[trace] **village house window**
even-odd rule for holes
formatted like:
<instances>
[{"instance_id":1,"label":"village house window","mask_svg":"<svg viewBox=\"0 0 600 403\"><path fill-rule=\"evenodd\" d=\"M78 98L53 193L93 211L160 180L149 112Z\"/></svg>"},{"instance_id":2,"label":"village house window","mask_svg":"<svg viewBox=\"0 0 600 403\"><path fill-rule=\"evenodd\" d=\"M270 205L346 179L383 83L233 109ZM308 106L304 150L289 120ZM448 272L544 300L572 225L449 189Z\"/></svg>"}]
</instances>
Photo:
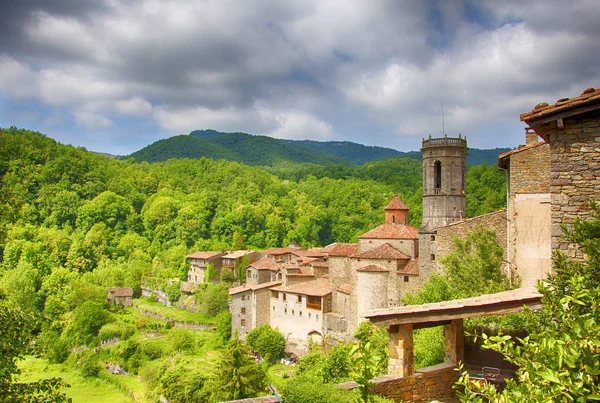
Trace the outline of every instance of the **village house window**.
<instances>
[{"instance_id":1,"label":"village house window","mask_svg":"<svg viewBox=\"0 0 600 403\"><path fill-rule=\"evenodd\" d=\"M404 281L405 283L409 282L409 276L404 276Z\"/></svg>"},{"instance_id":2,"label":"village house window","mask_svg":"<svg viewBox=\"0 0 600 403\"><path fill-rule=\"evenodd\" d=\"M321 297L315 296L307 296L307 305L306 303L307 308L311 309L320 310L322 309L322 306Z\"/></svg>"},{"instance_id":3,"label":"village house window","mask_svg":"<svg viewBox=\"0 0 600 403\"><path fill-rule=\"evenodd\" d=\"M300 295L298 295L298 303L301 303L302 301L302 296Z\"/></svg>"},{"instance_id":4,"label":"village house window","mask_svg":"<svg viewBox=\"0 0 600 403\"><path fill-rule=\"evenodd\" d=\"M435 254L431 254L430 256L430 260L433 261L435 261Z\"/></svg>"},{"instance_id":5,"label":"village house window","mask_svg":"<svg viewBox=\"0 0 600 403\"><path fill-rule=\"evenodd\" d=\"M241 319L241 326L244 327L246 326L246 321L245 319Z\"/></svg>"},{"instance_id":6,"label":"village house window","mask_svg":"<svg viewBox=\"0 0 600 403\"><path fill-rule=\"evenodd\" d=\"M295 312L292 308L292 316L295 316Z\"/></svg>"},{"instance_id":7,"label":"village house window","mask_svg":"<svg viewBox=\"0 0 600 403\"><path fill-rule=\"evenodd\" d=\"M303 314L302 311L299 311L299 315L301 318Z\"/></svg>"},{"instance_id":8,"label":"village house window","mask_svg":"<svg viewBox=\"0 0 600 403\"><path fill-rule=\"evenodd\" d=\"M278 292L273 290L272 291L272 297L278 299Z\"/></svg>"},{"instance_id":9,"label":"village house window","mask_svg":"<svg viewBox=\"0 0 600 403\"><path fill-rule=\"evenodd\" d=\"M442 173L441 169L442 169L440 161L435 161L434 164L434 189L438 190L441 189L441 179ZM435 192L436 194L440 192Z\"/></svg>"},{"instance_id":10,"label":"village house window","mask_svg":"<svg viewBox=\"0 0 600 403\"><path fill-rule=\"evenodd\" d=\"M312 315L312 314L309 312L308 317L310 320Z\"/></svg>"},{"instance_id":11,"label":"village house window","mask_svg":"<svg viewBox=\"0 0 600 403\"><path fill-rule=\"evenodd\" d=\"M275 306L273 306L273 311L275 311Z\"/></svg>"},{"instance_id":12,"label":"village house window","mask_svg":"<svg viewBox=\"0 0 600 403\"><path fill-rule=\"evenodd\" d=\"M316 315L316 320L320 319L319 318L319 315Z\"/></svg>"},{"instance_id":13,"label":"village house window","mask_svg":"<svg viewBox=\"0 0 600 403\"><path fill-rule=\"evenodd\" d=\"M241 309L241 314L245 314L246 313L246 309L247 308L243 307Z\"/></svg>"},{"instance_id":14,"label":"village house window","mask_svg":"<svg viewBox=\"0 0 600 403\"><path fill-rule=\"evenodd\" d=\"M430 236L430 241L435 241L435 235L433 234L431 235Z\"/></svg>"},{"instance_id":15,"label":"village house window","mask_svg":"<svg viewBox=\"0 0 600 403\"><path fill-rule=\"evenodd\" d=\"M286 301L286 295L284 292L282 297L283 301Z\"/></svg>"},{"instance_id":16,"label":"village house window","mask_svg":"<svg viewBox=\"0 0 600 403\"><path fill-rule=\"evenodd\" d=\"M287 310L288 311L286 307L284 310L284 314L287 314Z\"/></svg>"}]
</instances>

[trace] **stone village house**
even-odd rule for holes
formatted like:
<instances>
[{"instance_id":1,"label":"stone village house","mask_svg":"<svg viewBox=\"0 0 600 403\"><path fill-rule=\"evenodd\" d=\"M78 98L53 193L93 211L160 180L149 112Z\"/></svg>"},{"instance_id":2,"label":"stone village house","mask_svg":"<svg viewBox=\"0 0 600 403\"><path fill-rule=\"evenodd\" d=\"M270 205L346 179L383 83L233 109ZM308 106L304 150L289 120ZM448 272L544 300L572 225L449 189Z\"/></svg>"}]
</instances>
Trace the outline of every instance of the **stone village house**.
<instances>
[{"instance_id":1,"label":"stone village house","mask_svg":"<svg viewBox=\"0 0 600 403\"><path fill-rule=\"evenodd\" d=\"M133 288L107 288L107 302L113 305L121 304L125 307L130 307L134 304L132 303L133 297Z\"/></svg>"}]
</instances>

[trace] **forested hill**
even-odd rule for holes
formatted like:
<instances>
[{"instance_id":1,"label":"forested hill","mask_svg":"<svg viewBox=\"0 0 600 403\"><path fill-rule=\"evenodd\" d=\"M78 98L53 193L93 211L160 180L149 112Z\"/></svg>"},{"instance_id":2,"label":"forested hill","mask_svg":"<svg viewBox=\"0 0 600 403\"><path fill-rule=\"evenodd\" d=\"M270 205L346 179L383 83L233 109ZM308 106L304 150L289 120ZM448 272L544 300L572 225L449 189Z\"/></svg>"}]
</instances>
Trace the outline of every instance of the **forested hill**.
<instances>
[{"instance_id":1,"label":"forested hill","mask_svg":"<svg viewBox=\"0 0 600 403\"><path fill-rule=\"evenodd\" d=\"M402 152L388 148L373 146L369 146L347 141L334 141L322 142L306 140L285 140L272 138L267 136L253 135L245 133L224 133L213 130L193 130L189 135L180 135L158 141L129 155L137 161L145 161L150 162L165 161L170 158L198 158L205 157L242 162L249 165L272 166L284 164L288 162L299 163L308 163L320 165L346 164L361 165L371 161L375 161L395 157L401 157L421 160L421 151ZM505 148L488 150L470 149L467 156L467 165L487 164L495 166L498 155L510 149Z\"/></svg>"}]
</instances>

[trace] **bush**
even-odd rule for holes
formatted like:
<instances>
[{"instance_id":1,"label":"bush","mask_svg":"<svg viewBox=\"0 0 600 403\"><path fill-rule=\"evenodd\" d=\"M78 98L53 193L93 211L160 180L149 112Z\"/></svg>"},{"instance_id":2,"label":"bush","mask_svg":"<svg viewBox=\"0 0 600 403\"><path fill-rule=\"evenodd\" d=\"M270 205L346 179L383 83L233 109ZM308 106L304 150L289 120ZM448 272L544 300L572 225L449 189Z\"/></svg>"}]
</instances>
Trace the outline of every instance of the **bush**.
<instances>
[{"instance_id":1,"label":"bush","mask_svg":"<svg viewBox=\"0 0 600 403\"><path fill-rule=\"evenodd\" d=\"M217 315L215 323L216 323L217 333L219 337L223 343L227 343L231 337L232 333L232 319L230 311L223 311Z\"/></svg>"},{"instance_id":2,"label":"bush","mask_svg":"<svg viewBox=\"0 0 600 403\"><path fill-rule=\"evenodd\" d=\"M43 348L43 356L51 363L63 363L68 357L70 353L68 342L62 338L57 331L50 330L46 330L41 333L40 338Z\"/></svg>"},{"instance_id":3,"label":"bush","mask_svg":"<svg viewBox=\"0 0 600 403\"><path fill-rule=\"evenodd\" d=\"M272 329L268 323L252 330L246 337L246 341L250 347L267 360L272 361L279 359L283 354L286 345L284 335L277 329Z\"/></svg>"},{"instance_id":4,"label":"bush","mask_svg":"<svg viewBox=\"0 0 600 403\"><path fill-rule=\"evenodd\" d=\"M195 348L195 337L193 333L187 329L183 329L175 327L170 330L167 338L173 351L178 353L187 352L192 352Z\"/></svg>"},{"instance_id":5,"label":"bush","mask_svg":"<svg viewBox=\"0 0 600 403\"><path fill-rule=\"evenodd\" d=\"M227 287L221 284L209 284L202 296L202 303L200 309L200 313L214 317L218 315L220 312L228 310L229 293Z\"/></svg>"},{"instance_id":6,"label":"bush","mask_svg":"<svg viewBox=\"0 0 600 403\"><path fill-rule=\"evenodd\" d=\"M230 284L234 282L235 280L235 278L233 274L230 270L226 269L222 269L221 274L221 283L225 283Z\"/></svg>"},{"instance_id":7,"label":"bush","mask_svg":"<svg viewBox=\"0 0 600 403\"><path fill-rule=\"evenodd\" d=\"M158 359L159 358L163 355L163 351L161 347L155 343L151 342L146 342L142 344L141 345L141 352L143 356L150 360Z\"/></svg>"},{"instance_id":8,"label":"bush","mask_svg":"<svg viewBox=\"0 0 600 403\"><path fill-rule=\"evenodd\" d=\"M173 282L175 283L165 286L164 290L167 295L168 298L170 303L173 304L177 302L180 298L181 296L180 283L178 282Z\"/></svg>"},{"instance_id":9,"label":"bush","mask_svg":"<svg viewBox=\"0 0 600 403\"><path fill-rule=\"evenodd\" d=\"M281 391L285 398L285 403L321 403L325 402L348 403L354 403L357 395L349 391L339 389L333 384L324 383L318 377L310 376L294 376L285 385Z\"/></svg>"},{"instance_id":10,"label":"bush","mask_svg":"<svg viewBox=\"0 0 600 403\"><path fill-rule=\"evenodd\" d=\"M416 330L414 333L414 362L415 368L421 368L438 364L444 362L444 350L443 345L444 341L443 336L443 326L438 326L436 327L427 328Z\"/></svg>"}]
</instances>

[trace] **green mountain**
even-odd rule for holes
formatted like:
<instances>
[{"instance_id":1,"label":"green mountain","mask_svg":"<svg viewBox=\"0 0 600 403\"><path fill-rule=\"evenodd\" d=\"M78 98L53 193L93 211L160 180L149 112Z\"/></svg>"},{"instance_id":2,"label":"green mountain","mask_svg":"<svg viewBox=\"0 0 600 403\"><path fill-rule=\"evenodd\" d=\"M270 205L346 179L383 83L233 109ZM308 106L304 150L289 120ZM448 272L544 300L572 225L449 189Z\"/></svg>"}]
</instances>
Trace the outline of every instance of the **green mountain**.
<instances>
[{"instance_id":1,"label":"green mountain","mask_svg":"<svg viewBox=\"0 0 600 403\"><path fill-rule=\"evenodd\" d=\"M389 148L374 146L368 146L348 141L333 141L323 142L307 140L283 140L261 135L254 135L240 132L225 133L210 129L193 131L188 135L181 135L158 141L129 155L137 161L159 162L172 158L197 158L206 157L236 161L251 165L270 166L292 163L305 163L328 166L335 165L362 165L369 162L398 157L421 160L421 151L402 152ZM498 154L510 150L505 148L483 150L470 148L467 159L468 166L484 164L495 165Z\"/></svg>"}]
</instances>

